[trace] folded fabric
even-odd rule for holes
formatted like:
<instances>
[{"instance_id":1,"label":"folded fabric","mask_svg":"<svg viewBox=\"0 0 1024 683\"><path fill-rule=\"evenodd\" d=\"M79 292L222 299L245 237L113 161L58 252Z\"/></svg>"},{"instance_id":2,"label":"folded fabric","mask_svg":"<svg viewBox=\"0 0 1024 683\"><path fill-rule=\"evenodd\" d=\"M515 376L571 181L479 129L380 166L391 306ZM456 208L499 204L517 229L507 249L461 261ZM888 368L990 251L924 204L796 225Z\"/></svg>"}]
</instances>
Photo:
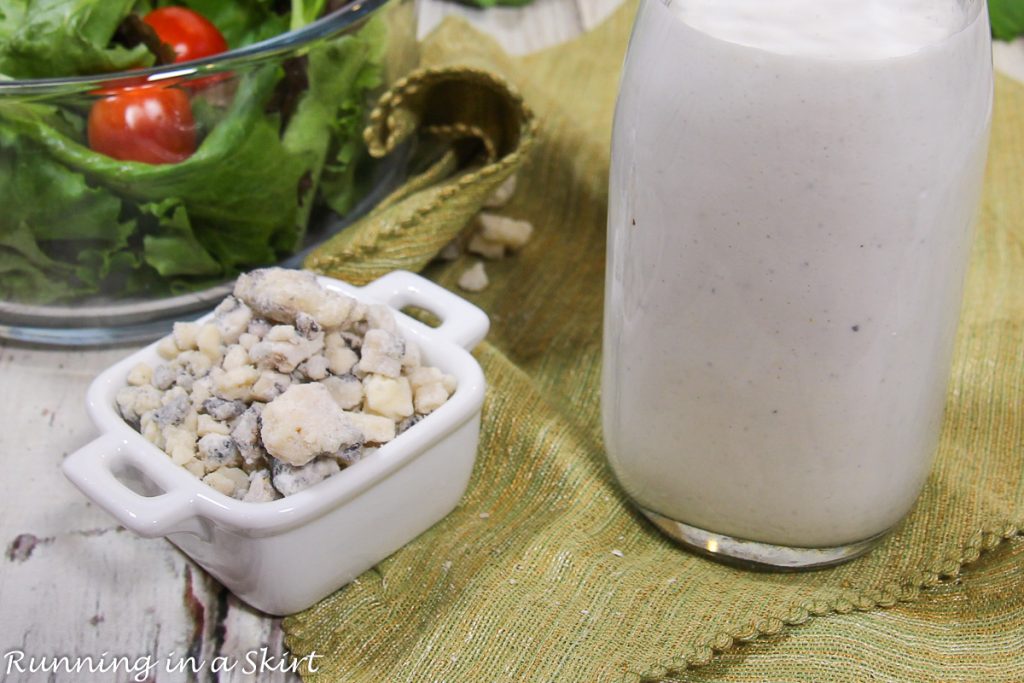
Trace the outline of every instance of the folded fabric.
<instances>
[{"instance_id":1,"label":"folded fabric","mask_svg":"<svg viewBox=\"0 0 1024 683\"><path fill-rule=\"evenodd\" d=\"M687 553L664 538L630 506L606 467L599 422L601 325L610 126L617 79L635 5L630 4L597 30L572 43L515 61L464 23L449 20L424 44L419 99L406 99L401 86L373 123L370 142L386 145L393 130L437 140L430 111L444 110L444 122L505 121L498 130L519 130L482 157L457 155L412 184L309 262L312 266L361 281L389 267L417 267L450 288L475 258L427 265L431 254L461 229L494 185L480 170L515 154L515 146L534 138L525 119L510 113L518 99L496 83L513 83L537 114L536 145L519 176L519 189L504 213L533 222L537 233L521 254L486 265L493 284L471 298L492 315L492 333L476 352L489 381L477 466L463 502L450 516L368 573L307 611L285 620L288 645L296 655L320 654L312 681L633 681L673 676L690 680L1024 680L1024 555L1018 535L1024 523L1024 260L1024 86L1000 78L984 208L975 245L941 445L932 475L914 512L870 554L840 567L797 575L740 571ZM460 64L470 68L460 104L446 107L432 93L428 74ZM990 562L975 571L961 569L996 547Z\"/></svg>"},{"instance_id":2,"label":"folded fabric","mask_svg":"<svg viewBox=\"0 0 1024 683\"><path fill-rule=\"evenodd\" d=\"M471 66L445 67L422 68L399 80L383 97L371 113L371 124L365 134L370 154L380 158L417 135L421 155L431 159L429 166L388 196L374 210L315 249L303 262L304 267L356 284L364 284L394 269L422 270L445 245L457 237L488 197L518 169L534 141L533 118L516 91L500 76Z\"/></svg>"}]
</instances>

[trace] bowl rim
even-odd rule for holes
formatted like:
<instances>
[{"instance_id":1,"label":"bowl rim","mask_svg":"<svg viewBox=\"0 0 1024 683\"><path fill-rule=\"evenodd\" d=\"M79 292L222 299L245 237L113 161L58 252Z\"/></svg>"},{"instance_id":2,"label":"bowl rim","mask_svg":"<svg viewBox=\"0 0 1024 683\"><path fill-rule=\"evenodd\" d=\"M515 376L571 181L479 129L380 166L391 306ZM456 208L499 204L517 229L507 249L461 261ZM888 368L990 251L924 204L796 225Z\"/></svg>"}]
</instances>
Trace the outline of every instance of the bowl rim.
<instances>
[{"instance_id":1,"label":"bowl rim","mask_svg":"<svg viewBox=\"0 0 1024 683\"><path fill-rule=\"evenodd\" d=\"M115 82L131 81L133 87L187 77L197 74L214 73L258 63L316 42L330 38L356 25L391 0L355 0L305 26L279 34L268 39L201 59L141 69L75 76L34 79L16 79L0 81L0 96L65 94L107 86Z\"/></svg>"}]
</instances>

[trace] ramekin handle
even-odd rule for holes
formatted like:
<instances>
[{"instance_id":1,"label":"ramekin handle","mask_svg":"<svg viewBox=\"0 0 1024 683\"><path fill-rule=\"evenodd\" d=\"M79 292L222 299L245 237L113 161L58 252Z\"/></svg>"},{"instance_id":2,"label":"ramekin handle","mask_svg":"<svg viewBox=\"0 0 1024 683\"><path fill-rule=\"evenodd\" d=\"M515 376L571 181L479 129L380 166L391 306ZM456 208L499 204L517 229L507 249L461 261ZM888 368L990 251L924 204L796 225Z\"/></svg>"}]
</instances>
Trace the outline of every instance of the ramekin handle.
<instances>
[{"instance_id":1,"label":"ramekin handle","mask_svg":"<svg viewBox=\"0 0 1024 683\"><path fill-rule=\"evenodd\" d=\"M151 538L163 536L175 530L185 520L193 515L191 496L186 491L175 490L173 482L156 469L148 467L148 461L136 453L122 441L110 435L103 435L65 458L61 468L65 476L89 498L109 513L127 528L142 536ZM130 488L115 475L115 470L127 466L133 467L162 489L164 493L152 496L141 495Z\"/></svg>"},{"instance_id":2,"label":"ramekin handle","mask_svg":"<svg viewBox=\"0 0 1024 683\"><path fill-rule=\"evenodd\" d=\"M363 292L399 310L410 305L427 310L442 320L442 324L434 330L435 333L469 350L475 347L486 335L489 328L489 319L481 309L446 289L416 274L406 271L394 271L362 287Z\"/></svg>"}]
</instances>

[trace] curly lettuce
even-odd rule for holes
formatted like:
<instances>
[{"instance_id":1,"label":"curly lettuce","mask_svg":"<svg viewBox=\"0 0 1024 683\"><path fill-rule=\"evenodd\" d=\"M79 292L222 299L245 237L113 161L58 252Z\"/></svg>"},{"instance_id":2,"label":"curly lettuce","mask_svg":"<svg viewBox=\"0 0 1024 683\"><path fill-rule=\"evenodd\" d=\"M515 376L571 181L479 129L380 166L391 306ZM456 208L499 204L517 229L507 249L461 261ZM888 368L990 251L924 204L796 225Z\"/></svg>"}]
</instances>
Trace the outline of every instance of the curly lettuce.
<instances>
[{"instance_id":1,"label":"curly lettuce","mask_svg":"<svg viewBox=\"0 0 1024 683\"><path fill-rule=\"evenodd\" d=\"M323 206L344 214L355 200L355 163L362 151L360 132L368 93L380 84L384 23L372 19L357 32L319 44L288 64L265 64L239 73L230 98L194 96L193 109L203 137L194 155L177 164L155 165L113 159L89 149L84 134L87 105L81 95L59 104L0 97L0 217L0 298L37 303L68 301L99 294L155 294L188 291L233 276L249 267L274 262L300 246L313 207ZM94 73L146 65L153 55L110 44L118 25L128 12L150 9L154 4L120 0L77 0L73 2L0 0L0 71L9 78L42 77L48 65L62 74ZM308 22L322 9L323 2L295 0L291 13L277 14L280 3L269 0L184 0L218 26L233 47L286 31L296 17ZM58 26L71 49L63 51L43 38L40 26ZM44 62L49 49L55 58Z\"/></svg>"},{"instance_id":2,"label":"curly lettuce","mask_svg":"<svg viewBox=\"0 0 1024 683\"><path fill-rule=\"evenodd\" d=\"M136 0L3 0L0 4L0 73L10 78L24 79L104 73L147 66L153 64L153 56L143 44L130 48L111 43L114 35L126 15L132 11Z\"/></svg>"}]
</instances>

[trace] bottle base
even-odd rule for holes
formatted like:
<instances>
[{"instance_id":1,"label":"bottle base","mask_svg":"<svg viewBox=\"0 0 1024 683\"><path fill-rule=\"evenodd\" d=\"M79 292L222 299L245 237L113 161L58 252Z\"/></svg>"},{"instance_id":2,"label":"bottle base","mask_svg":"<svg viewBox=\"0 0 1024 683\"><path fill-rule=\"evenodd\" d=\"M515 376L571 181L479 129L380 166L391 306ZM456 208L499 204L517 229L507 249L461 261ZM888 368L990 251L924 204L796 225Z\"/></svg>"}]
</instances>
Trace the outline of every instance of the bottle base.
<instances>
[{"instance_id":1,"label":"bottle base","mask_svg":"<svg viewBox=\"0 0 1024 683\"><path fill-rule=\"evenodd\" d=\"M764 571L797 571L817 569L837 565L863 555L878 543L888 530L863 541L832 547L790 547L740 539L694 527L640 507L640 511L663 533L686 548L721 562L749 569Z\"/></svg>"}]
</instances>

